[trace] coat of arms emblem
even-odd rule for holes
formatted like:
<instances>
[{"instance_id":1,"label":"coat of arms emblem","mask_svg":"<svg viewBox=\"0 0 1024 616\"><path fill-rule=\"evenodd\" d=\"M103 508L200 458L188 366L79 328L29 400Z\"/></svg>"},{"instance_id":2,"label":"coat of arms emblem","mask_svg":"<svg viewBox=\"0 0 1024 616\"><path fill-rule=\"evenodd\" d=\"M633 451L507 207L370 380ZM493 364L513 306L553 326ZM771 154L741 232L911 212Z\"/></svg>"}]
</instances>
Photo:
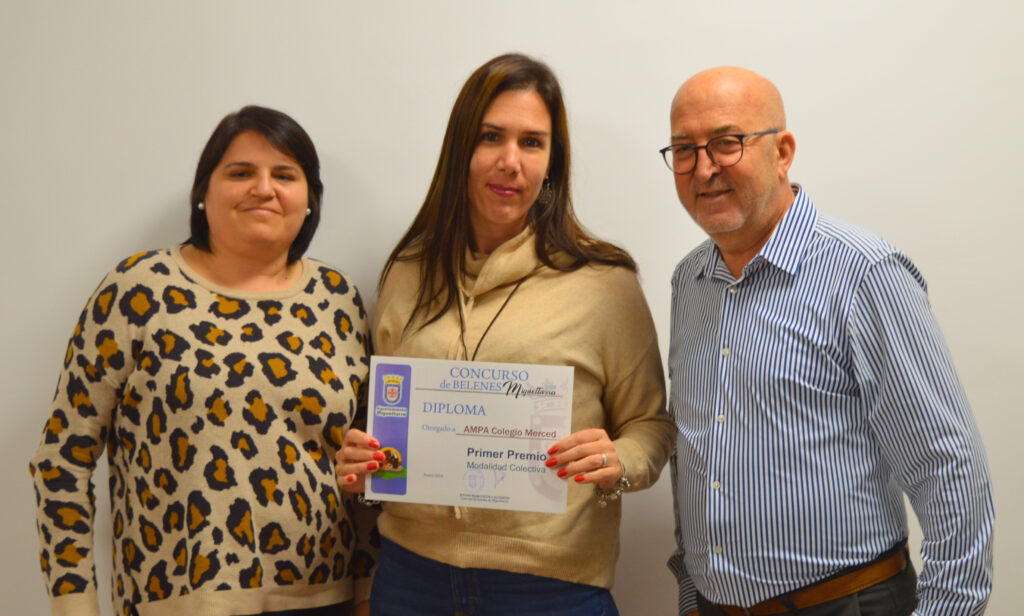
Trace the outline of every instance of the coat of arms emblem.
<instances>
[{"instance_id":1,"label":"coat of arms emblem","mask_svg":"<svg viewBox=\"0 0 1024 616\"><path fill-rule=\"evenodd\" d=\"M402 398L402 389L404 377L400 375L390 374L383 376L383 400L385 404L393 406L399 403Z\"/></svg>"}]
</instances>

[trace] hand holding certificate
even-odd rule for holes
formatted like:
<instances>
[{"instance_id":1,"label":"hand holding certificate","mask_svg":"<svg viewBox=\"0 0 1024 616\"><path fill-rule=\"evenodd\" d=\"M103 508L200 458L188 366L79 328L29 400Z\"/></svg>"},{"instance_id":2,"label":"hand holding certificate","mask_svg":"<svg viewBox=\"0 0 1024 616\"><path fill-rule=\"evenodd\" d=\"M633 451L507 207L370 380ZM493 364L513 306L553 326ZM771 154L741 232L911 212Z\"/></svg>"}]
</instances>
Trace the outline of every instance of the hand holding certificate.
<instances>
[{"instance_id":1,"label":"hand holding certificate","mask_svg":"<svg viewBox=\"0 0 1024 616\"><path fill-rule=\"evenodd\" d=\"M570 434L573 374L571 367L436 360L374 356L371 361L368 431L381 446L376 453L380 469L366 480L366 496L380 500L557 513L565 512L567 487L546 464L548 448Z\"/></svg>"}]
</instances>

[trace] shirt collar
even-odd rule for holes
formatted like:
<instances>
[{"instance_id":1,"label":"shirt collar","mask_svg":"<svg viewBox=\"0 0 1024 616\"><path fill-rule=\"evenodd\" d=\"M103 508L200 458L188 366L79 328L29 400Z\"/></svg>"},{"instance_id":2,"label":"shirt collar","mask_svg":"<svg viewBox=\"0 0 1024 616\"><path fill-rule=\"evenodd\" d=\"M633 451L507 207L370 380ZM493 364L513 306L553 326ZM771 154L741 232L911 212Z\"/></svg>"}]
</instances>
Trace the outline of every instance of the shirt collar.
<instances>
[{"instance_id":1,"label":"shirt collar","mask_svg":"<svg viewBox=\"0 0 1024 616\"><path fill-rule=\"evenodd\" d=\"M793 184L796 194L794 200L772 233L769 239L747 267L763 260L792 275L797 272L813 231L817 216L816 208L800 184ZM710 238L706 243L706 259L703 267L696 270L695 277L712 277L720 266L725 267L718 250Z\"/></svg>"}]
</instances>

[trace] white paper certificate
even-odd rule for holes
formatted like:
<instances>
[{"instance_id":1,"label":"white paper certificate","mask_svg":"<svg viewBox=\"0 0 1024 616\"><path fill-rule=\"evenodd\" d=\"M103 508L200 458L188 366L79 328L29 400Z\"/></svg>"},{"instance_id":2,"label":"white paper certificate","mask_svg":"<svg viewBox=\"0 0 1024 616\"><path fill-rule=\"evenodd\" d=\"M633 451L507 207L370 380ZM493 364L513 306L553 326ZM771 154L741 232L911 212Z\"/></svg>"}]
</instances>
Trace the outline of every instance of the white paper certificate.
<instances>
[{"instance_id":1,"label":"white paper certificate","mask_svg":"<svg viewBox=\"0 0 1024 616\"><path fill-rule=\"evenodd\" d=\"M367 431L379 441L385 457L381 470L368 477L366 497L381 500L554 513L565 513L568 484L545 465L549 447L569 434L571 422L573 367L458 361L372 356Z\"/></svg>"}]
</instances>

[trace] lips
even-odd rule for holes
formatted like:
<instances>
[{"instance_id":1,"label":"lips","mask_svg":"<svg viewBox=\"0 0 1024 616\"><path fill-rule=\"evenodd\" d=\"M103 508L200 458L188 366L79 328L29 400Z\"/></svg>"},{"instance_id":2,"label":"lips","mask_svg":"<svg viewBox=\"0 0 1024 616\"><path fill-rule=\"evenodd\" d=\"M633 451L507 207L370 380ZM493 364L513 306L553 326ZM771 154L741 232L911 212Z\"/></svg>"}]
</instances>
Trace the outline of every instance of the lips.
<instances>
[{"instance_id":1,"label":"lips","mask_svg":"<svg viewBox=\"0 0 1024 616\"><path fill-rule=\"evenodd\" d=\"M712 199L723 195L731 191L731 189L722 189L720 190L702 191L697 193L698 197L701 198Z\"/></svg>"},{"instance_id":2,"label":"lips","mask_svg":"<svg viewBox=\"0 0 1024 616\"><path fill-rule=\"evenodd\" d=\"M513 187L491 184L487 184L489 190L500 196L509 197L514 196L520 192L519 190Z\"/></svg>"},{"instance_id":3,"label":"lips","mask_svg":"<svg viewBox=\"0 0 1024 616\"><path fill-rule=\"evenodd\" d=\"M262 205L257 205L240 208L242 212L257 212L271 214L280 214L280 209L272 207L268 205L264 205L260 204Z\"/></svg>"}]
</instances>

